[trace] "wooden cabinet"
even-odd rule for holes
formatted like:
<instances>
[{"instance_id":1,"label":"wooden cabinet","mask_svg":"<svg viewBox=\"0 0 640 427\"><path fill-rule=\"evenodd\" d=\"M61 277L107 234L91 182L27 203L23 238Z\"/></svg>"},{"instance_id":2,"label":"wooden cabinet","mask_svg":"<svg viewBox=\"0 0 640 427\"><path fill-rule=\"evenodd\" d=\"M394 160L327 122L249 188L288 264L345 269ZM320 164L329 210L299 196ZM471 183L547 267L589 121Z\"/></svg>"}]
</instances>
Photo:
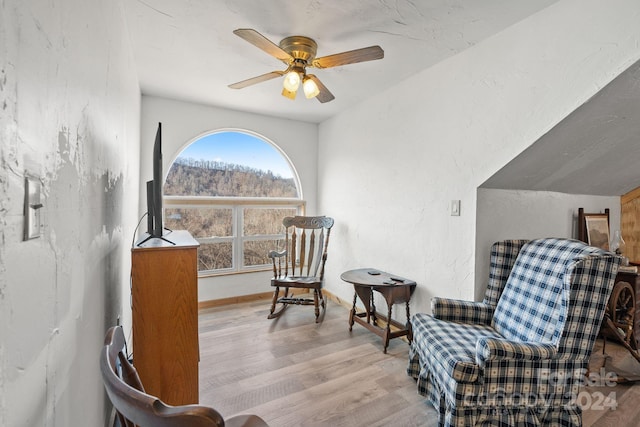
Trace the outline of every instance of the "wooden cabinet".
<instances>
[{"instance_id":1,"label":"wooden cabinet","mask_svg":"<svg viewBox=\"0 0 640 427\"><path fill-rule=\"evenodd\" d=\"M133 361L147 392L158 397L166 403L171 405L198 404L198 372L199 354L198 331L197 268L197 251L199 244L187 231L173 231L164 236L174 244L158 239L152 239L132 249L132 285Z\"/></svg>"},{"instance_id":2,"label":"wooden cabinet","mask_svg":"<svg viewBox=\"0 0 640 427\"><path fill-rule=\"evenodd\" d=\"M636 263L640 263L640 186L620 197L621 208L620 219L620 228L622 236L626 243L625 255L632 261Z\"/></svg>"}]
</instances>

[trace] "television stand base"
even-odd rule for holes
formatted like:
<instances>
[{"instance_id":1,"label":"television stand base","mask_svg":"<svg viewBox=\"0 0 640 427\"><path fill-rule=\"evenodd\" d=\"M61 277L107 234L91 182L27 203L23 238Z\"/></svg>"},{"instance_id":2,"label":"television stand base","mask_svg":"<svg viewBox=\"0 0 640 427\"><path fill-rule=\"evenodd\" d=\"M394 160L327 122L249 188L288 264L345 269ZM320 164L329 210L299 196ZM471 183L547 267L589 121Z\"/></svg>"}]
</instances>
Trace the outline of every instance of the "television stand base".
<instances>
[{"instance_id":1,"label":"television stand base","mask_svg":"<svg viewBox=\"0 0 640 427\"><path fill-rule=\"evenodd\" d=\"M152 239L160 239L172 245L176 245L176 243L162 236L157 236L149 235L141 241L137 243L137 246L141 246L142 245L148 241Z\"/></svg>"}]
</instances>

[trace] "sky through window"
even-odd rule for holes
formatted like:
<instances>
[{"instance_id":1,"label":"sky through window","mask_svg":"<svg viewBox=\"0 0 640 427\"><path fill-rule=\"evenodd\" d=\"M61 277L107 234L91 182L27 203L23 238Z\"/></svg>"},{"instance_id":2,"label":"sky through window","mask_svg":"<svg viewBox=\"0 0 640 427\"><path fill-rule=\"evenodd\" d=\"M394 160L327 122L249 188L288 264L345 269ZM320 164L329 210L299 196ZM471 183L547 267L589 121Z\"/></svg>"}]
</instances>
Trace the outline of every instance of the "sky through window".
<instances>
[{"instance_id":1,"label":"sky through window","mask_svg":"<svg viewBox=\"0 0 640 427\"><path fill-rule=\"evenodd\" d=\"M265 171L272 171L275 175L279 175L284 178L293 178L293 172L286 158L274 147L266 141L253 135L241 132L231 131L224 131L207 135L195 141L188 146L178 155L178 159L188 159L216 161L246 166Z\"/></svg>"}]
</instances>

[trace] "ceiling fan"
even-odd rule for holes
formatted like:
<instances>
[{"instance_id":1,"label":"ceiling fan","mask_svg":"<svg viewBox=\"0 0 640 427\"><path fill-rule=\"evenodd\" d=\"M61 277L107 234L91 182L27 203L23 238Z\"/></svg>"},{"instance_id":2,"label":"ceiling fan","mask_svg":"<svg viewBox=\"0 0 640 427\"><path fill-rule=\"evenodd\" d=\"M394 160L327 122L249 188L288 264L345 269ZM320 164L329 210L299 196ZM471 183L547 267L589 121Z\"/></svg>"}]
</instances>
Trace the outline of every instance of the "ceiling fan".
<instances>
[{"instance_id":1,"label":"ceiling fan","mask_svg":"<svg viewBox=\"0 0 640 427\"><path fill-rule=\"evenodd\" d=\"M313 39L303 36L291 36L285 38L277 45L255 30L251 29L235 29L235 34L286 64L288 68L283 71L274 71L229 85L230 88L239 89L279 77L284 76L282 95L293 100L301 83L306 97L311 98L315 97L322 103L328 102L336 98L314 74L307 74L307 67L328 68L355 63L380 59L384 58L384 51L378 46L372 46L322 57L316 59L317 44Z\"/></svg>"}]
</instances>

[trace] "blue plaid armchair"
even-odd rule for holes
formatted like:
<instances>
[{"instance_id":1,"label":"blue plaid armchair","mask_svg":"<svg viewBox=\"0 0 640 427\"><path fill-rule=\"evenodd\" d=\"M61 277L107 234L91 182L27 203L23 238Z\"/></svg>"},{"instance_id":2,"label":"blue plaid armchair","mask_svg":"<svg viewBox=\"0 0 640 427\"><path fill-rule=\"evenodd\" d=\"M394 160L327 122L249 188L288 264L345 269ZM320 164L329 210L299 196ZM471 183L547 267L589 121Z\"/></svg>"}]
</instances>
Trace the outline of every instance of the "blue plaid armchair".
<instances>
[{"instance_id":1,"label":"blue plaid armchair","mask_svg":"<svg viewBox=\"0 0 640 427\"><path fill-rule=\"evenodd\" d=\"M530 241L514 240L499 242L492 246L490 274L486 295L482 303L436 298L432 300L432 315L420 313L412 317L413 338L407 372L417 381L418 391L439 410L439 425L461 427L482 425L503 426L582 426L581 410L575 403L580 387L583 383L595 339L601 324L620 260L615 255L575 240L550 238Z\"/></svg>"}]
</instances>

